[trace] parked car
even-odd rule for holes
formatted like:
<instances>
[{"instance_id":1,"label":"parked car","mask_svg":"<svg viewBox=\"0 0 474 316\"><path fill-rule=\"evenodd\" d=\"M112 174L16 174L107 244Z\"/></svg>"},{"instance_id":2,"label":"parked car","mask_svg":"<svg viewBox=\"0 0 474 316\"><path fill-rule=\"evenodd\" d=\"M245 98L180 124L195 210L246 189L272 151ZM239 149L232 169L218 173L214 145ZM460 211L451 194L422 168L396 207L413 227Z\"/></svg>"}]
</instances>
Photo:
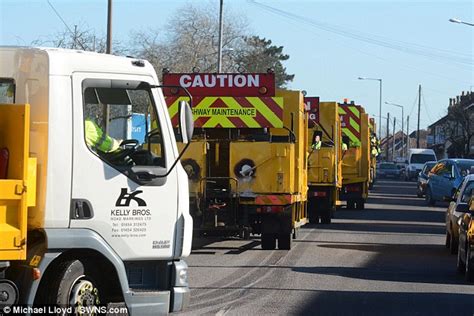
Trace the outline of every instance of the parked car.
<instances>
[{"instance_id":1,"label":"parked car","mask_svg":"<svg viewBox=\"0 0 474 316\"><path fill-rule=\"evenodd\" d=\"M409 149L408 158L406 162L407 166L405 172L405 181L409 181L413 179L416 179L419 173L422 169L424 164L429 161L437 161L437 159L434 151L431 149L411 148L413 149Z\"/></svg>"},{"instance_id":2,"label":"parked car","mask_svg":"<svg viewBox=\"0 0 474 316\"><path fill-rule=\"evenodd\" d=\"M421 171L418 176L417 185L417 195L418 197L422 197L425 195L426 183L428 179L428 175L433 166L438 162L435 161L430 161L425 163Z\"/></svg>"},{"instance_id":3,"label":"parked car","mask_svg":"<svg viewBox=\"0 0 474 316\"><path fill-rule=\"evenodd\" d=\"M459 240L458 245L457 268L458 272L465 274L466 280L471 282L474 281L474 220L473 216L474 210L474 197L471 195L470 207L468 211L460 218L459 225Z\"/></svg>"},{"instance_id":4,"label":"parked car","mask_svg":"<svg viewBox=\"0 0 474 316\"><path fill-rule=\"evenodd\" d=\"M450 203L446 213L446 246L452 254L456 254L458 250L459 232L459 225L458 223L460 219L469 209L469 204L470 200L474 187L474 175L467 175L464 179L461 185L459 190L457 190L453 197L444 197L451 202Z\"/></svg>"},{"instance_id":5,"label":"parked car","mask_svg":"<svg viewBox=\"0 0 474 316\"><path fill-rule=\"evenodd\" d=\"M470 173L472 167L474 167L474 159L442 159L433 167L429 173L426 185L425 202L426 200L427 205L434 205L438 201L442 201L445 196L453 196L457 188L459 188L464 177Z\"/></svg>"},{"instance_id":6,"label":"parked car","mask_svg":"<svg viewBox=\"0 0 474 316\"><path fill-rule=\"evenodd\" d=\"M400 176L400 172L395 163L389 162L384 162L379 165L379 166L376 171L378 179L379 178L384 178L388 177L395 178L399 178Z\"/></svg>"}]
</instances>

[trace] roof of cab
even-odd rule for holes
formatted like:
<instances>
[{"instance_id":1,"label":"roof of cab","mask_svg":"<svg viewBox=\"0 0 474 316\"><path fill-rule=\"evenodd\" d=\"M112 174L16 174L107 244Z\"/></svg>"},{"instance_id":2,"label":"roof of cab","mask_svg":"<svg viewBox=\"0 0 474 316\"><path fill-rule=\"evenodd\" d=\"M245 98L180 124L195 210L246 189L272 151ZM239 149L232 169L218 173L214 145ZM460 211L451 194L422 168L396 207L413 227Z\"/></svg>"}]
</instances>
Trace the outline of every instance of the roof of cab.
<instances>
[{"instance_id":1,"label":"roof of cab","mask_svg":"<svg viewBox=\"0 0 474 316\"><path fill-rule=\"evenodd\" d=\"M74 72L114 72L126 74L157 75L149 62L139 59L127 57L111 55L87 51L58 48L38 47L27 47L1 46L0 51L16 51L21 54L34 56L36 54L44 54L48 56L49 64L49 73L56 75L70 75ZM139 66L138 61L142 61L143 66Z\"/></svg>"}]
</instances>

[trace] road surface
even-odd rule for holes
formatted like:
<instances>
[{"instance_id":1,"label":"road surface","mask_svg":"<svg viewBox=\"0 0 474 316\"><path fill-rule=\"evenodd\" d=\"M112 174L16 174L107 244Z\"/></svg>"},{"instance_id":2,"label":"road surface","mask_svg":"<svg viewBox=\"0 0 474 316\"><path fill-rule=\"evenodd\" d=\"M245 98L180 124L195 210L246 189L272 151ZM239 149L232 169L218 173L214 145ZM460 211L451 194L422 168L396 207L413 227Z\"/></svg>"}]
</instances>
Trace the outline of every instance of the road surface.
<instances>
[{"instance_id":1,"label":"road surface","mask_svg":"<svg viewBox=\"0 0 474 316\"><path fill-rule=\"evenodd\" d=\"M474 284L469 284L456 271L456 257L449 254L445 246L444 214L447 204L443 203L436 207L428 207L415 195L415 183L411 182L379 180L375 185L364 211L339 209L331 225L307 225L301 230L290 251L262 251L258 237L251 240L207 240L194 250L187 260L190 270L191 303L187 310L179 315L414 315L474 315Z\"/></svg>"}]
</instances>

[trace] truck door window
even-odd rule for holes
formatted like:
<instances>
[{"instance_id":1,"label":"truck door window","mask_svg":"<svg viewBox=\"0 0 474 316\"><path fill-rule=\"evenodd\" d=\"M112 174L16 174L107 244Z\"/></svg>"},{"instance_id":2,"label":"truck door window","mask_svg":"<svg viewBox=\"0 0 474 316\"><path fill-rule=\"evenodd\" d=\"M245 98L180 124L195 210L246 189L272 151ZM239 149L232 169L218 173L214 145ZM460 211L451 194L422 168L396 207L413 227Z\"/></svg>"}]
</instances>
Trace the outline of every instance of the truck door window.
<instances>
[{"instance_id":1,"label":"truck door window","mask_svg":"<svg viewBox=\"0 0 474 316\"><path fill-rule=\"evenodd\" d=\"M10 104L15 103L15 84L13 79L0 78L0 103Z\"/></svg>"},{"instance_id":2,"label":"truck door window","mask_svg":"<svg viewBox=\"0 0 474 316\"><path fill-rule=\"evenodd\" d=\"M104 87L100 82L97 86L85 84L83 89L84 111L84 138L89 149L107 163L133 179L135 167L139 167L142 172L144 166L150 166L149 170L153 170L153 167L166 167L162 134L151 91L148 84L129 84L135 88L127 88L128 84L122 84L115 82L115 87Z\"/></svg>"}]
</instances>

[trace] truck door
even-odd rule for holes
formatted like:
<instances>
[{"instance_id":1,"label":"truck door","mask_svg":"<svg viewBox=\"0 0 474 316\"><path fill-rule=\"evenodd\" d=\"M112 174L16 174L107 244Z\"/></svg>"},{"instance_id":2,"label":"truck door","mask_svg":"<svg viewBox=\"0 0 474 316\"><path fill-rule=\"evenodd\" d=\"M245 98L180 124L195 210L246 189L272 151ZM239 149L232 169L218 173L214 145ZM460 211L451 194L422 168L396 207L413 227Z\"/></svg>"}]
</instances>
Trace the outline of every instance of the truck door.
<instances>
[{"instance_id":1,"label":"truck door","mask_svg":"<svg viewBox=\"0 0 474 316\"><path fill-rule=\"evenodd\" d=\"M146 258L171 258L173 254L177 213L177 174L175 170L166 177L159 178L155 176L164 174L174 161L170 132L166 127L164 107L155 106L156 92L151 91L148 84L155 84L153 77L87 73L74 73L73 78L73 174L70 228L84 228L98 233L118 254L123 260Z\"/></svg>"}]
</instances>

